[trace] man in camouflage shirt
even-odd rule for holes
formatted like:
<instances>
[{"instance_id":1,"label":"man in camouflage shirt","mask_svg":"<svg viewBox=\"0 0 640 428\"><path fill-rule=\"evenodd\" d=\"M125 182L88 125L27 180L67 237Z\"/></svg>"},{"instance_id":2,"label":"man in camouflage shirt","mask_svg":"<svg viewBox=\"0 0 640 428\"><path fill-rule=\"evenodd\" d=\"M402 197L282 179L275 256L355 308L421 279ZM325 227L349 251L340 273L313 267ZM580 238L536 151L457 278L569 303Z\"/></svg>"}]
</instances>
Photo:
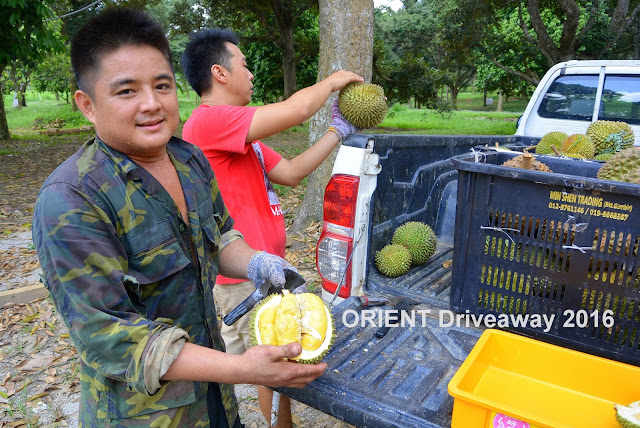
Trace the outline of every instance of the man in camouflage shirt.
<instances>
[{"instance_id":1,"label":"man in camouflage shirt","mask_svg":"<svg viewBox=\"0 0 640 428\"><path fill-rule=\"evenodd\" d=\"M97 136L56 169L44 183L37 199L33 224L33 237L44 273L44 281L81 357L80 426L135 427L241 427L231 383L302 387L323 373L327 364L301 365L285 360L302 352L299 344L254 347L242 355L225 354L216 319L212 290L218 270L227 276L284 285L284 269L294 269L283 259L250 249L236 230L221 198L213 172L200 149L173 136L179 124L177 96L168 43L161 27L144 13L123 9L110 9L93 18L74 36L71 53L72 63L80 89L75 95L78 106L95 126Z\"/></svg>"}]
</instances>

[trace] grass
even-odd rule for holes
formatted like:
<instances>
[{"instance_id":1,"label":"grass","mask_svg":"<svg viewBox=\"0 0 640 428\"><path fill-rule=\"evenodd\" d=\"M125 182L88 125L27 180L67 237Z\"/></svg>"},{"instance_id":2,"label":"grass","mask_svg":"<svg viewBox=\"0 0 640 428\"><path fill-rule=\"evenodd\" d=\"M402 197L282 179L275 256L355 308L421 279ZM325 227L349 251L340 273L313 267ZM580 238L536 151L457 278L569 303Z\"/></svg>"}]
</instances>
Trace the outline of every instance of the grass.
<instances>
[{"instance_id":1,"label":"grass","mask_svg":"<svg viewBox=\"0 0 640 428\"><path fill-rule=\"evenodd\" d=\"M506 135L515 133L517 119L525 109L527 100L512 99L502 105L505 112L496 112L497 95L489 94L494 100L494 105L484 106L482 93L460 92L458 99L458 110L447 114L441 114L433 110L409 108L405 105L396 104L390 108L388 117L375 132L387 133L432 134L446 135L451 134ZM12 108L12 95L3 96L10 130L13 138L37 135L39 131L48 127L59 126L66 128L73 128L90 124L80 111L71 111L71 106L62 99L56 100L52 93L39 94L34 91L26 91L27 108ZM181 122L186 121L200 100L191 91L188 98L185 93L178 93ZM307 125L294 128L293 132L307 132ZM285 139L287 135L279 134Z\"/></svg>"},{"instance_id":2,"label":"grass","mask_svg":"<svg viewBox=\"0 0 640 428\"><path fill-rule=\"evenodd\" d=\"M516 130L516 122L521 113L460 110L442 114L433 110L421 109L413 109L396 104L391 108L387 117L380 125L380 132L386 132L416 134L447 135L505 135L514 134Z\"/></svg>"}]
</instances>

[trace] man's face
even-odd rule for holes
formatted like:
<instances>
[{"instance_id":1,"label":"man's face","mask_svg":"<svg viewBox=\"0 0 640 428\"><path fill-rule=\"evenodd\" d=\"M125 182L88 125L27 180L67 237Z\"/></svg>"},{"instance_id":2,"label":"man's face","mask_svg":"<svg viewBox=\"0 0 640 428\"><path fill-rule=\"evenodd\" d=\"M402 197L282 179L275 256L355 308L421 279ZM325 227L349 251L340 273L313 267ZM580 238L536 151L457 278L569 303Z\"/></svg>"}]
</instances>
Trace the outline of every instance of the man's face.
<instances>
[{"instance_id":1,"label":"man's face","mask_svg":"<svg viewBox=\"0 0 640 428\"><path fill-rule=\"evenodd\" d=\"M228 86L228 90L234 94L238 101L238 105L246 105L250 103L253 90L253 85L252 81L254 77L247 67L246 57L237 46L231 43L226 43L227 48L231 55L230 63L232 68L229 71Z\"/></svg>"},{"instance_id":2,"label":"man's face","mask_svg":"<svg viewBox=\"0 0 640 428\"><path fill-rule=\"evenodd\" d=\"M179 124L179 115L177 95L174 76L169 63L160 51L150 46L126 45L103 56L93 89L93 97L79 90L76 94L76 100L80 109L95 126L97 134L106 144L128 155L143 156L154 156L163 151L168 141L176 131Z\"/></svg>"}]
</instances>

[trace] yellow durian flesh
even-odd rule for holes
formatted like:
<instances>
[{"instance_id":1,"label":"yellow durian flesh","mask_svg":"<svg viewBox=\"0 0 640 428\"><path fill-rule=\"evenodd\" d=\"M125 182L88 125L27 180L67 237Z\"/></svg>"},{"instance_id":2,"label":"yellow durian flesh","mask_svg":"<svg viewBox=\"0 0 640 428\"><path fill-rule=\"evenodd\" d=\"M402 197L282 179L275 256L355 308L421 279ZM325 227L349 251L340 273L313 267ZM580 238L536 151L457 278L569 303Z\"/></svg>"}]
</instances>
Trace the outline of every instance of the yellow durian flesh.
<instances>
[{"instance_id":1,"label":"yellow durian flesh","mask_svg":"<svg viewBox=\"0 0 640 428\"><path fill-rule=\"evenodd\" d=\"M321 298L311 293L295 294L289 294L285 289L285 295L273 295L268 297L255 308L250 318L251 340L254 345L268 344L275 345L283 345L293 342L299 342L302 346L302 353L293 360L305 363L314 363L320 361L330 347L333 337L333 325L331 315Z\"/></svg>"},{"instance_id":2,"label":"yellow durian flesh","mask_svg":"<svg viewBox=\"0 0 640 428\"><path fill-rule=\"evenodd\" d=\"M261 321L259 327L260 335L263 344L274 345L278 345L277 338L276 334L274 330L275 318L277 306L272 305L265 308L261 316Z\"/></svg>"},{"instance_id":3,"label":"yellow durian flesh","mask_svg":"<svg viewBox=\"0 0 640 428\"><path fill-rule=\"evenodd\" d=\"M309 293L301 295L301 310L303 314L301 318L302 336L301 344L303 349L312 351L318 349L322 344L326 335L327 327L327 315L324 309L324 304L319 296Z\"/></svg>"}]
</instances>

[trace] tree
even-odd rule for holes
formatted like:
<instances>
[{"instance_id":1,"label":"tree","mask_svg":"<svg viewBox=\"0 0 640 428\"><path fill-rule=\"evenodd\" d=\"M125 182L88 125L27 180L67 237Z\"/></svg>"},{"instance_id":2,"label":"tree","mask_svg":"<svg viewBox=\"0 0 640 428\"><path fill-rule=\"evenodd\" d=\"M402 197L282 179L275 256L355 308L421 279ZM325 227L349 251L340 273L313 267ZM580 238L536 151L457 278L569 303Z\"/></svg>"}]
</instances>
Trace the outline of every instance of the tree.
<instances>
[{"instance_id":1,"label":"tree","mask_svg":"<svg viewBox=\"0 0 640 428\"><path fill-rule=\"evenodd\" d=\"M39 61L44 60L49 52L62 49L63 45L60 40L56 21L46 21L54 16L47 1L9 0L0 0L0 20L3 24L0 28L0 74L2 74L11 61L21 61L25 67L32 67ZM0 102L0 140L7 140L10 135L5 113L4 102Z\"/></svg>"},{"instance_id":2,"label":"tree","mask_svg":"<svg viewBox=\"0 0 640 428\"><path fill-rule=\"evenodd\" d=\"M462 0L459 9L464 12L463 24L486 30L479 40L478 46L484 56L491 59L497 67L514 74L534 85L538 83L543 73L554 64L572 59L600 59L614 56L618 58L631 57L633 50L621 51L619 42L632 35L637 36L637 30L628 31L640 13L640 4L636 1L624 0L614 1L592 0L520 0L515 2L503 0ZM524 48L519 52L513 47L520 44ZM516 62L511 62L515 57L519 57Z\"/></svg>"},{"instance_id":3,"label":"tree","mask_svg":"<svg viewBox=\"0 0 640 428\"><path fill-rule=\"evenodd\" d=\"M319 0L319 11L320 54L318 69L318 81L328 77L331 73L341 69L351 70L359 74L367 81L371 81L373 58L374 9L372 0ZM334 152L310 175L304 200L299 213L292 228L295 233L307 228L312 221L321 221L324 190L329 180L336 152ZM309 136L311 145L328 129L331 121L330 106L335 98L334 94L322 109L311 118Z\"/></svg>"},{"instance_id":4,"label":"tree","mask_svg":"<svg viewBox=\"0 0 640 428\"><path fill-rule=\"evenodd\" d=\"M252 42L266 42L273 43L281 51L284 88L284 98L289 98L297 89L296 67L301 59L316 51L317 46L302 39L294 40L294 34L306 34L295 31L305 13L310 13L316 11L319 3L315 0L270 0L263 2L256 2L252 0L208 0L208 4L213 14L220 10L226 16L230 25L235 29L245 29L238 32L245 41ZM247 31L247 22L254 23L249 25Z\"/></svg>"},{"instance_id":5,"label":"tree","mask_svg":"<svg viewBox=\"0 0 640 428\"><path fill-rule=\"evenodd\" d=\"M375 14L374 72L373 81L382 86L389 101L407 102L413 100L416 107L424 107L441 108L442 106L438 97L438 89L448 82L451 75L445 70L437 70L438 59L436 39L437 24L434 9L426 2L419 2L406 0L403 8L395 12L389 9L376 9Z\"/></svg>"},{"instance_id":6,"label":"tree","mask_svg":"<svg viewBox=\"0 0 640 428\"><path fill-rule=\"evenodd\" d=\"M71 71L70 58L68 53L63 53L50 56L49 60L44 61L37 66L31 80L34 87L38 92L43 92L47 91L56 94L56 98L63 95L67 104L70 103L70 82L73 77Z\"/></svg>"}]
</instances>

